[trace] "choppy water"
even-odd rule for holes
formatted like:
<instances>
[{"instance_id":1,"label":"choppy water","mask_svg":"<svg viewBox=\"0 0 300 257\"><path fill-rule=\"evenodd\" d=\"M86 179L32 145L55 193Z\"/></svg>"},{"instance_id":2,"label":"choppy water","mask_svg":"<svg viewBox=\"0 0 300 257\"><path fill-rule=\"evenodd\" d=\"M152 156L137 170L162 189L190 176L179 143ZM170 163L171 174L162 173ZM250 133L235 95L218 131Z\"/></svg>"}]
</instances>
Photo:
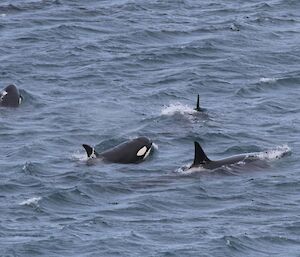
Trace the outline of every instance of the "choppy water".
<instances>
[{"instance_id":1,"label":"choppy water","mask_svg":"<svg viewBox=\"0 0 300 257\"><path fill-rule=\"evenodd\" d=\"M250 256L300 256L300 163L299 159L300 111L300 2L296 0L244 1L142 0L138 1L4 0L0 2L0 56L1 88L12 82L21 88L25 101L19 109L0 109L0 168L0 256ZM115 164L87 166L82 143L95 144L100 151L125 140L142 135L152 138L158 148L149 160L139 165L121 165ZM183 168L192 162L194 139L201 143L210 158L215 159L246 152L261 152L261 163L257 165L240 165L211 172L184 172ZM206 113L198 114L193 111L198 93Z\"/></svg>"}]
</instances>

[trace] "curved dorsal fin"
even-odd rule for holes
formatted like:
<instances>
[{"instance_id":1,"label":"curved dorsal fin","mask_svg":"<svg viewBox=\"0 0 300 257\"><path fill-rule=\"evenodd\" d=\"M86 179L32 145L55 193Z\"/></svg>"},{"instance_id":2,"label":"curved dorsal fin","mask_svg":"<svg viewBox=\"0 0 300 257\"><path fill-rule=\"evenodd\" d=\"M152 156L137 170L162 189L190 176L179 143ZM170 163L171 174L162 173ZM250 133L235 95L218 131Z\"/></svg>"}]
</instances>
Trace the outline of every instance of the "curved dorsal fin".
<instances>
[{"instance_id":1,"label":"curved dorsal fin","mask_svg":"<svg viewBox=\"0 0 300 257\"><path fill-rule=\"evenodd\" d=\"M195 153L193 165L197 165L204 164L212 161L207 157L207 156L201 147L199 143L195 141L194 143L195 149Z\"/></svg>"},{"instance_id":2,"label":"curved dorsal fin","mask_svg":"<svg viewBox=\"0 0 300 257\"><path fill-rule=\"evenodd\" d=\"M81 145L83 146L86 151L88 158L97 158L99 155L95 150L94 148L86 144Z\"/></svg>"},{"instance_id":3,"label":"curved dorsal fin","mask_svg":"<svg viewBox=\"0 0 300 257\"><path fill-rule=\"evenodd\" d=\"M200 104L200 98L198 93L197 100L197 104L195 110L199 112L201 111Z\"/></svg>"}]
</instances>

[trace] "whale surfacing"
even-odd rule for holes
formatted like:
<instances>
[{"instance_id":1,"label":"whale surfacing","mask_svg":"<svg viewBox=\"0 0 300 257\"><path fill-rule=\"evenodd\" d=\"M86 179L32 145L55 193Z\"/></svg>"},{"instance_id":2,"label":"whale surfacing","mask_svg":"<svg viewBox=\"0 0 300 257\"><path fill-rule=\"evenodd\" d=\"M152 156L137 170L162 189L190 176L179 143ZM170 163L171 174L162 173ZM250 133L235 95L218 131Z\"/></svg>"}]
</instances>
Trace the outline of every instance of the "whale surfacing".
<instances>
[{"instance_id":1,"label":"whale surfacing","mask_svg":"<svg viewBox=\"0 0 300 257\"><path fill-rule=\"evenodd\" d=\"M231 156L223 159L217 160L213 160L209 159L198 142L194 142L195 151L193 164L188 169L201 167L202 168L212 170L225 166L236 164L243 161L248 160L259 160L258 153L248 153Z\"/></svg>"},{"instance_id":2,"label":"whale surfacing","mask_svg":"<svg viewBox=\"0 0 300 257\"><path fill-rule=\"evenodd\" d=\"M101 153L96 152L94 148L86 144L82 144L86 152L89 159L97 159L101 160L105 162L118 163L128 164L129 163L137 163L141 162L147 158L150 153L152 149L152 142L149 138L145 137L137 137L139 138L132 139L105 151Z\"/></svg>"},{"instance_id":3,"label":"whale surfacing","mask_svg":"<svg viewBox=\"0 0 300 257\"><path fill-rule=\"evenodd\" d=\"M0 92L0 106L7 107L18 107L21 103L23 99L24 98L20 95L19 91L15 85L11 84L12 85L9 85L4 89Z\"/></svg>"}]
</instances>

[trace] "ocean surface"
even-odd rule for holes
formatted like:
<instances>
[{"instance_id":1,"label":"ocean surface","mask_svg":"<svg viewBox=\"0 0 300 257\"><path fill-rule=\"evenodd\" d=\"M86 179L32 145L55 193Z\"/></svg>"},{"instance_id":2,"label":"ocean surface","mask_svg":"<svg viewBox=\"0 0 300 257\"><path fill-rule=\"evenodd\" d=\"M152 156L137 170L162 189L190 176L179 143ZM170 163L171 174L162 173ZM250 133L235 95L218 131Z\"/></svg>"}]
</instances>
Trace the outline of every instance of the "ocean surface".
<instances>
[{"instance_id":1,"label":"ocean surface","mask_svg":"<svg viewBox=\"0 0 300 257\"><path fill-rule=\"evenodd\" d=\"M24 98L23 104L18 108L0 108L0 256L47 256L82 256L86 257L107 256L159 256L163 257L200 256L206 257L241 256L300 256L300 33L300 0L224 0L199 1L195 0L117 0L113 1L81 0L2 0L0 4L0 67L1 89L12 82L18 86ZM100 151L139 136L146 136L152 139L156 147L149 159L139 164L106 164L88 165L83 143L93 145ZM211 171L186 169L193 161L194 141L198 141L212 160L240 153L257 152L261 160L253 166L243 163ZM201 113L194 112L198 93L200 97Z\"/></svg>"}]
</instances>

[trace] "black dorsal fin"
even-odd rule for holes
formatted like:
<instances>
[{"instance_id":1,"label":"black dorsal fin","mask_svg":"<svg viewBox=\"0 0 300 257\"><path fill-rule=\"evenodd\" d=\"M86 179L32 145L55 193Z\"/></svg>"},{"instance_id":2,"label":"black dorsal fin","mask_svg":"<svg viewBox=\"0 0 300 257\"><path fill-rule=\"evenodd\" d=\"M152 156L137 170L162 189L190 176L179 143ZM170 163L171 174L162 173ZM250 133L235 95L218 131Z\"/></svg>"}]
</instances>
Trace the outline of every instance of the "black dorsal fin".
<instances>
[{"instance_id":1,"label":"black dorsal fin","mask_svg":"<svg viewBox=\"0 0 300 257\"><path fill-rule=\"evenodd\" d=\"M200 112L201 111L200 104L200 98L198 93L197 100L197 104L195 110Z\"/></svg>"},{"instance_id":2,"label":"black dorsal fin","mask_svg":"<svg viewBox=\"0 0 300 257\"><path fill-rule=\"evenodd\" d=\"M95 158L99 156L99 155L95 150L94 148L86 144L81 145L83 146L86 151L88 158Z\"/></svg>"},{"instance_id":3,"label":"black dorsal fin","mask_svg":"<svg viewBox=\"0 0 300 257\"><path fill-rule=\"evenodd\" d=\"M193 165L197 165L204 164L210 162L211 162L211 161L204 152L199 143L195 141L194 144L195 148L195 152L194 161Z\"/></svg>"}]
</instances>

